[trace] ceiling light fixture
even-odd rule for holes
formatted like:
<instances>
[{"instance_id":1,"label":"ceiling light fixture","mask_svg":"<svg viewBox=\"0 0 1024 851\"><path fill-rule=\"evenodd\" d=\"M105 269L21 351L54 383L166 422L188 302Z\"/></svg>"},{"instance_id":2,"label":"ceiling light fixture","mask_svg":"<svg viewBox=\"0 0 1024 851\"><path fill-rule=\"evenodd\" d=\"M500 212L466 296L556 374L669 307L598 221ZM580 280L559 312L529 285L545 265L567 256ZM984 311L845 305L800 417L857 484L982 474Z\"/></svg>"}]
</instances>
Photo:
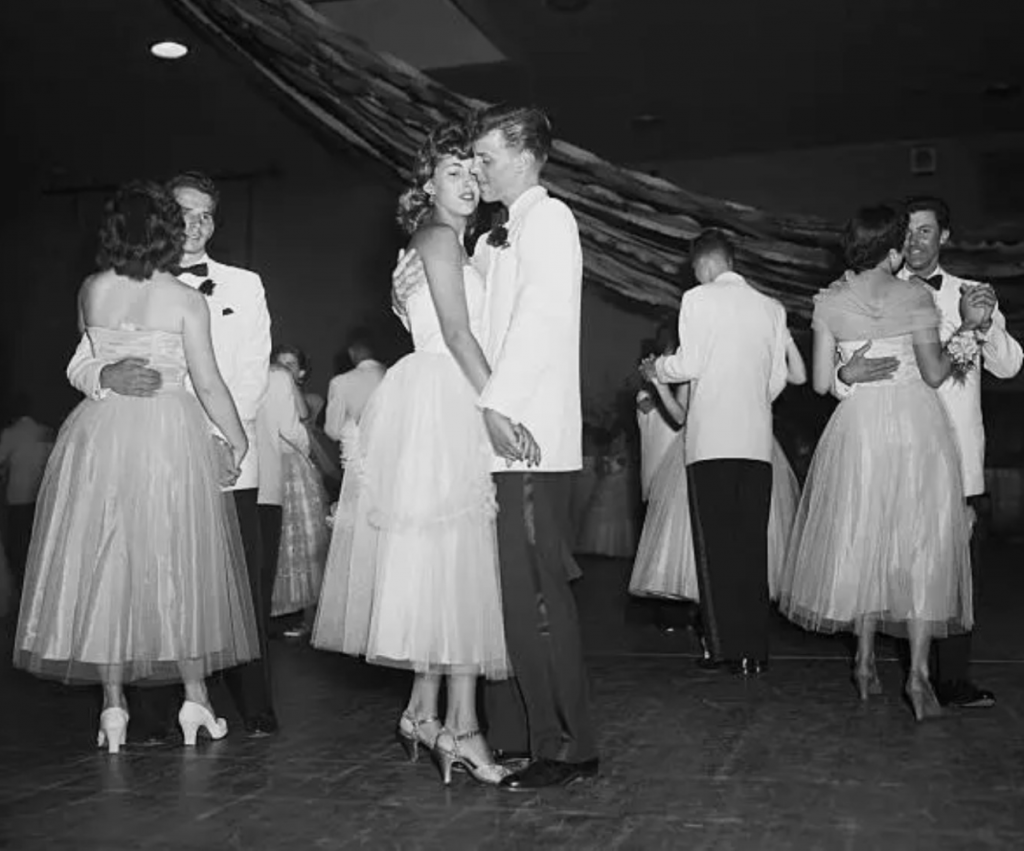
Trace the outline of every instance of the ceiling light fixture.
<instances>
[{"instance_id":1,"label":"ceiling light fixture","mask_svg":"<svg viewBox=\"0 0 1024 851\"><path fill-rule=\"evenodd\" d=\"M150 51L153 56L163 59L179 59L187 55L188 49L185 45L172 41L163 41L151 45Z\"/></svg>"}]
</instances>

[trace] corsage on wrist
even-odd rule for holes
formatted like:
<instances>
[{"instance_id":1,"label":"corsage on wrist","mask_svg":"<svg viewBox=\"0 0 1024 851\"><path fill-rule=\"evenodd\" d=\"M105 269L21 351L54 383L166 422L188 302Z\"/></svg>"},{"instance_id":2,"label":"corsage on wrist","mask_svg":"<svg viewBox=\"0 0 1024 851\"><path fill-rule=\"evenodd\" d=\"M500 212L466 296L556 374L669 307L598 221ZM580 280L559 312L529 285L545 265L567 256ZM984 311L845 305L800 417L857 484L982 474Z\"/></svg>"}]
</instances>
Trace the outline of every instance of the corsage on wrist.
<instances>
[{"instance_id":1,"label":"corsage on wrist","mask_svg":"<svg viewBox=\"0 0 1024 851\"><path fill-rule=\"evenodd\" d=\"M976 334L973 330L961 330L951 336L943 348L950 358L952 366L951 373L952 378L961 385L965 383L968 375L976 368L980 350Z\"/></svg>"}]
</instances>

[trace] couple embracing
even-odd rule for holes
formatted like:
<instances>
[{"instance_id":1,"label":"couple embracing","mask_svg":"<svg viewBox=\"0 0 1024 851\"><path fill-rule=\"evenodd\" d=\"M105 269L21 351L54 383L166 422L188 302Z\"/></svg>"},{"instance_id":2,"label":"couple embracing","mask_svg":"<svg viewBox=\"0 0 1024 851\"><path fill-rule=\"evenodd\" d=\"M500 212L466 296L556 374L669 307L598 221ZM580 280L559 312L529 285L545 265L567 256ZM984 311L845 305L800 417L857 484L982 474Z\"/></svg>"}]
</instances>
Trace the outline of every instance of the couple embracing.
<instances>
[{"instance_id":1,"label":"couple embracing","mask_svg":"<svg viewBox=\"0 0 1024 851\"><path fill-rule=\"evenodd\" d=\"M567 574L568 473L581 467L579 345L582 257L576 220L565 204L549 197L539 180L553 141L547 117L537 109L496 107L477 113L467 125L452 122L435 128L419 151L410 186L399 203L399 222L410 236L410 250L395 272L395 296L416 349L390 370L362 416L360 442L343 483L313 641L317 647L365 656L369 662L414 670L411 695L396 734L413 760L422 746L431 752L447 784L456 765L478 781L518 791L564 784L596 773L598 765L576 609ZM509 218L467 253L465 237L481 199L505 205ZM486 740L476 717L476 684L485 676ZM446 718L437 716L441 679L447 678Z\"/></svg>"}]
</instances>

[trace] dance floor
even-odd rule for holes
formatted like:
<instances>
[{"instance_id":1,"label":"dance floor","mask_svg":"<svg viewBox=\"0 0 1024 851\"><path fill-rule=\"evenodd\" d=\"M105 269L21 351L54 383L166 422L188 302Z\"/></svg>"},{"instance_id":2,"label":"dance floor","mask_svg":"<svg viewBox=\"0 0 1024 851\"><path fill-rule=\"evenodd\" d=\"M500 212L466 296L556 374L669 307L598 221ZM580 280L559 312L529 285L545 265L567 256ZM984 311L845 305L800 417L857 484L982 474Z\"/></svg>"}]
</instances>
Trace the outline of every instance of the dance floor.
<instances>
[{"instance_id":1,"label":"dance floor","mask_svg":"<svg viewBox=\"0 0 1024 851\"><path fill-rule=\"evenodd\" d=\"M1024 546L993 543L978 588L975 679L1000 697L995 709L959 711L917 726L901 696L902 674L891 644L883 644L885 695L861 706L850 681L846 647L840 638L809 636L779 621L775 626L773 663L767 675L748 681L695 669L693 640L685 630L667 634L653 627L646 607L627 601L628 563L583 558L584 578L577 584L602 750L601 775L568 788L520 795L477 786L463 774L446 790L429 762L406 763L392 736L406 686L406 676L277 640L272 647L281 735L252 741L238 733L188 751L180 746L132 747L113 757L94 748L98 701L96 690L63 688L0 666L0 849L322 849L376 848L441 849L851 849L1024 849ZM6 620L1 650L9 660L12 624ZM227 710L227 697L216 689L215 704Z\"/></svg>"}]
</instances>

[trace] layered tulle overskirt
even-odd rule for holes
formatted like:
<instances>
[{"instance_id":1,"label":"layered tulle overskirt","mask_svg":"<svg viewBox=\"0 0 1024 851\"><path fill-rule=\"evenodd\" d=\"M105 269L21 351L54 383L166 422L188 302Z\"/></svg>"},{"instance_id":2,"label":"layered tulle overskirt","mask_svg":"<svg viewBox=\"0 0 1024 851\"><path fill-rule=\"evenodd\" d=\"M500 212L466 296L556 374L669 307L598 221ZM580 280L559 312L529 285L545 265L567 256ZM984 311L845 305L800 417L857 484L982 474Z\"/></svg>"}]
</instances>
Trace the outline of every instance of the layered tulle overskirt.
<instances>
[{"instance_id":1,"label":"layered tulle overskirt","mask_svg":"<svg viewBox=\"0 0 1024 851\"><path fill-rule=\"evenodd\" d=\"M496 679L508 674L501 605L495 522L496 506L490 471L492 452L473 390L450 354L415 352L391 368L371 399L360 422L358 448L349 452L312 640L316 647L365 656L369 662L435 673L477 673Z\"/></svg>"},{"instance_id":2,"label":"layered tulle overskirt","mask_svg":"<svg viewBox=\"0 0 1024 851\"><path fill-rule=\"evenodd\" d=\"M112 394L103 401L84 400L63 423L40 488L14 651L15 664L40 675L68 681L91 681L112 675L124 680L180 680L180 663L190 663L190 672L199 676L255 658L259 649L241 539L231 496L220 491L216 456L207 421L196 399L179 387L145 399Z\"/></svg>"},{"instance_id":3,"label":"layered tulle overskirt","mask_svg":"<svg viewBox=\"0 0 1024 851\"><path fill-rule=\"evenodd\" d=\"M785 565L779 584L780 608L791 620L816 631L850 630L862 616L876 619L881 629L901 636L910 621L920 622L937 635L969 629L973 620L969 546L970 532L962 485L960 458L948 417L937 394L919 380L894 385L864 386L837 407L818 444L799 505Z\"/></svg>"}]
</instances>

